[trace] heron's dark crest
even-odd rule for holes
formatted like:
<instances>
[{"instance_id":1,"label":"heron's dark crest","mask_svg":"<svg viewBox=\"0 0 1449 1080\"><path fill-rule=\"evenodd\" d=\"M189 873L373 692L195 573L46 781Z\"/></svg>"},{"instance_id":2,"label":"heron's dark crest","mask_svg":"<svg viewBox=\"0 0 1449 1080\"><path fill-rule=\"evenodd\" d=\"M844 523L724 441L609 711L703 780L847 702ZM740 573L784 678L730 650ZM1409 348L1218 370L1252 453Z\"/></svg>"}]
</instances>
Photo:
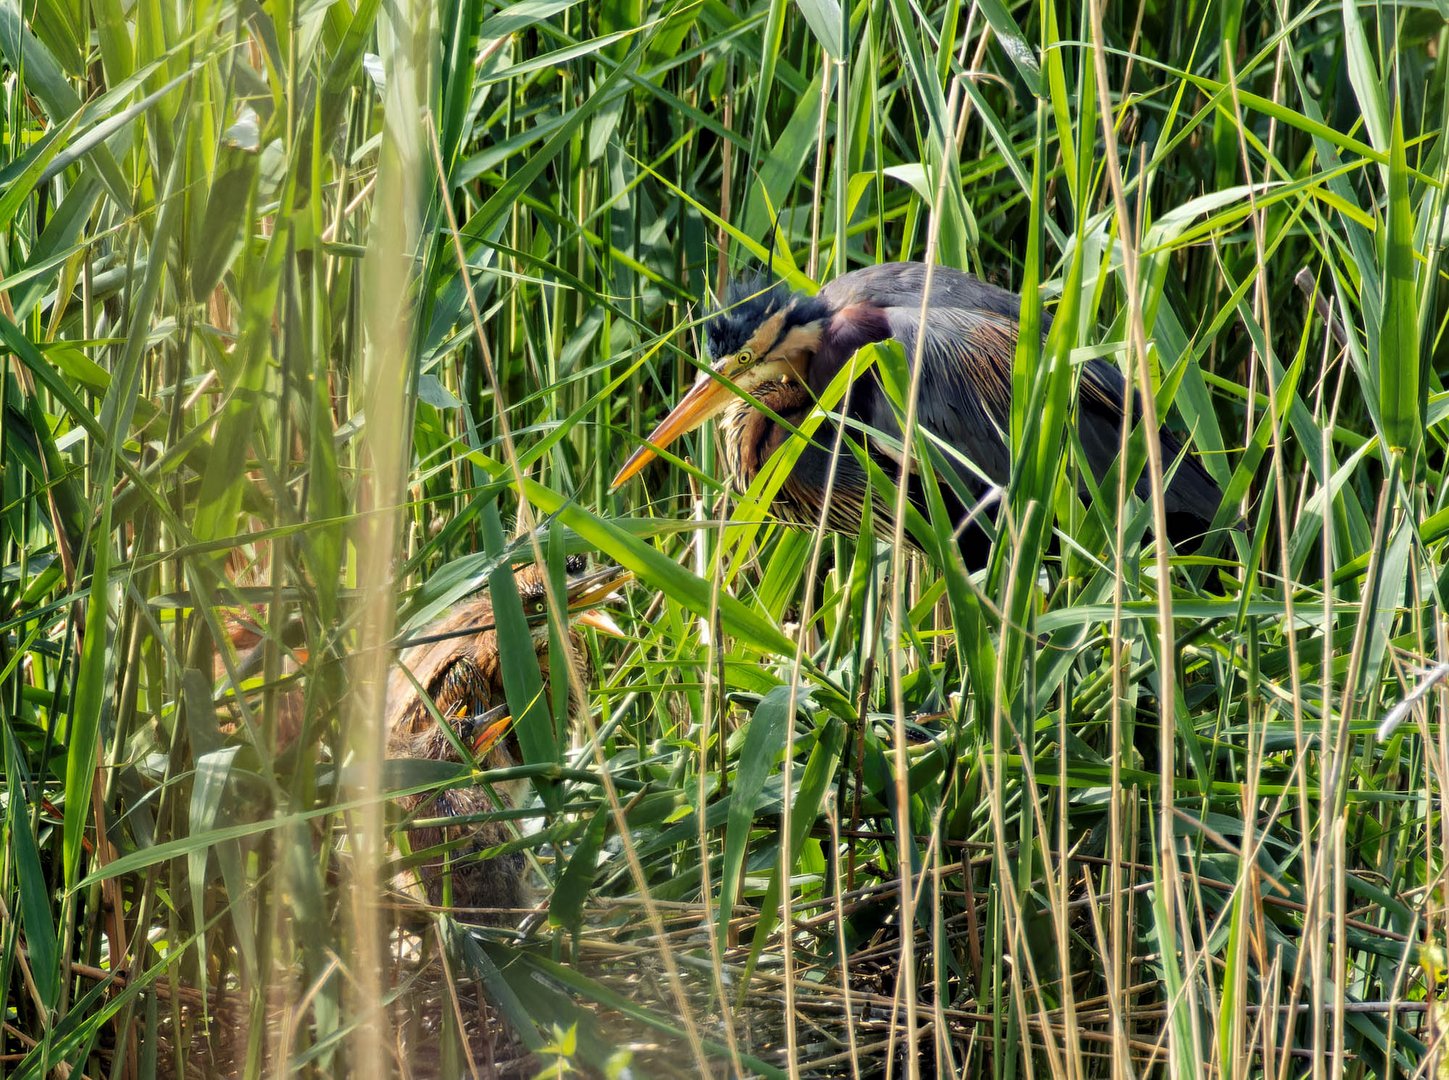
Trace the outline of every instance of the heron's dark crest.
<instances>
[{"instance_id":1,"label":"heron's dark crest","mask_svg":"<svg viewBox=\"0 0 1449 1080\"><path fill-rule=\"evenodd\" d=\"M828 305L816 299L791 292L784 284L763 274L751 274L728 284L719 306L705 323L706 340L709 356L716 359L736 353L748 345L762 325L779 312L785 313L777 331L782 334L792 327L827 318L830 313Z\"/></svg>"},{"instance_id":2,"label":"heron's dark crest","mask_svg":"<svg viewBox=\"0 0 1449 1080\"><path fill-rule=\"evenodd\" d=\"M781 282L771 282L763 273L737 279L727 286L718 308L711 315L705 325L707 347L711 357L718 358L738 352L749 340L760 325L788 302L790 295Z\"/></svg>"}]
</instances>

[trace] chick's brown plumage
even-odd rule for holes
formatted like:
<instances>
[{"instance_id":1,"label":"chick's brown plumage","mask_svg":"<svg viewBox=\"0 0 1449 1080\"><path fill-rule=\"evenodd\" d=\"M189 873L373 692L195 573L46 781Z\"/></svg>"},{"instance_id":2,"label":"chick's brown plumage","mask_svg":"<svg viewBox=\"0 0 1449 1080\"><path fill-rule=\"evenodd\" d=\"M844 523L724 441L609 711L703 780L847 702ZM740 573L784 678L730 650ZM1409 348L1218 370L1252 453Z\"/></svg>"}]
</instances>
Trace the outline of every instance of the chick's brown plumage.
<instances>
[{"instance_id":1,"label":"chick's brown plumage","mask_svg":"<svg viewBox=\"0 0 1449 1080\"><path fill-rule=\"evenodd\" d=\"M403 651L389 681L387 712L389 757L459 761L454 741L445 734L417 691L425 688L439 716L450 725L459 745L471 747L497 708L506 707L498 639L490 596L484 591L461 602L443 618L417 634L424 641ZM409 844L416 853L435 848L419 866L400 875L397 885L437 906L445 902L445 881L451 878L451 906L460 909L491 909L476 912L480 918L498 920L528 903L525 856L519 851L484 858L486 852L514 839L514 828L504 820L462 821L457 824L409 828ZM459 818L516 808L525 794L526 780L466 787L399 799L402 809L414 820ZM542 575L537 566L518 570L515 580L526 612L536 617L530 624L532 642L545 682L550 678L548 621L537 618L547 600ZM515 735L510 731L483 747L477 763L484 770L505 769L522 763ZM572 630L565 637L567 661L585 675L586 655L579 633ZM569 693L570 713L580 705Z\"/></svg>"}]
</instances>

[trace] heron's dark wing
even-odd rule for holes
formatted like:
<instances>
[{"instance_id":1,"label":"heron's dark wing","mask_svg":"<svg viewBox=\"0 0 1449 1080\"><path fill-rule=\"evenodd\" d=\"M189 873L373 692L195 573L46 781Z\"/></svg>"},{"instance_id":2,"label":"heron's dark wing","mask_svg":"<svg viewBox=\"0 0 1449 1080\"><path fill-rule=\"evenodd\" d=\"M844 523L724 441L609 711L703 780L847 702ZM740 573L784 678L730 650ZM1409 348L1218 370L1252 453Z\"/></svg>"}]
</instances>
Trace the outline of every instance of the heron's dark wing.
<instances>
[{"instance_id":1,"label":"heron's dark wing","mask_svg":"<svg viewBox=\"0 0 1449 1080\"><path fill-rule=\"evenodd\" d=\"M1078 392L1078 432L1089 464L1095 476L1100 479L1119 452L1125 381L1117 368L1098 358L1084 364ZM1164 469L1171 477L1165 492L1165 508L1168 514L1184 518L1183 529L1171 529L1176 541L1179 535L1200 532L1209 525L1222 500L1222 492L1195 456L1165 427L1159 430ZM1136 495L1145 500L1150 498L1150 479L1144 472L1135 485ZM1140 421L1141 413L1138 395L1133 391L1133 423Z\"/></svg>"},{"instance_id":2,"label":"heron's dark wing","mask_svg":"<svg viewBox=\"0 0 1449 1080\"><path fill-rule=\"evenodd\" d=\"M932 312L921 353L923 367L918 412L921 424L973 460L995 484L1006 484L1010 467L1008 440L1011 400L1011 372L1017 336L1017 323L998 314L947 308ZM1077 428L1087 465L1099 481L1118 456L1126 382L1113 364L1093 358L1082 367L1077 400ZM1178 519L1171 531L1175 542L1202 532L1210 523L1222 499L1221 490L1199 462L1167 428L1161 428L1159 436L1170 480L1165 491L1165 509ZM909 362L913 360L918 312L892 309L887 316ZM1150 478L1140 474L1133 490L1144 500L1150 499ZM1134 391L1132 420L1139 423L1142 412Z\"/></svg>"},{"instance_id":3,"label":"heron's dark wing","mask_svg":"<svg viewBox=\"0 0 1449 1080\"><path fill-rule=\"evenodd\" d=\"M938 266L933 270L921 357L918 422L973 462L995 484L1005 484L1009 474L1008 432L1011 395L1011 370L1018 332L1019 298L960 271ZM834 313L809 372L812 388L818 395L852 354L867 342L894 339L900 343L910 364L914 362L926 276L924 263L899 263L864 268L837 278L820 291ZM1117 457L1125 382L1114 366L1094 358L1083 367L1078 402L1078 429L1089 467L1099 479ZM1173 538L1202 531L1222 500L1217 484L1174 436L1164 429L1160 435L1168 466L1181 459L1167 491L1167 511L1180 519ZM899 441L901 434L895 411L876 378L860 379L852 393L852 415ZM980 488L980 480L968 466L952 463L972 491ZM1135 491L1144 499L1150 495L1148 478L1140 477ZM1141 416L1134 399L1134 420Z\"/></svg>"},{"instance_id":4,"label":"heron's dark wing","mask_svg":"<svg viewBox=\"0 0 1449 1080\"><path fill-rule=\"evenodd\" d=\"M1016 319L980 309L944 307L932 310L919 346L921 367L917 405L918 421L925 429L970 460L991 483L1002 485L1008 480L1010 463L1007 449L1011 399L1011 367L1017 333ZM895 307L885 311L894 338L902 346L908 365L915 364L920 310ZM895 411L874 382L881 399L872 421L899 438L900 430L883 427L885 420L895 423ZM983 486L979 475L966 464L947 454L956 470L973 490Z\"/></svg>"},{"instance_id":5,"label":"heron's dark wing","mask_svg":"<svg viewBox=\"0 0 1449 1080\"><path fill-rule=\"evenodd\" d=\"M975 469L954 458L951 465L972 492L984 489L983 477L996 484L1005 483L1009 473L1006 433L1010 412L1010 374L1017 333L1018 297L961 271L938 266L931 272L930 298L921 350L922 369L917 409L920 425L975 464ZM855 351L868 342L894 339L901 345L909 364L914 362L928 267L924 263L907 262L866 267L832 280L819 293L834 313L808 371L812 389L819 395ZM900 443L901 433L895 410L875 376L859 380L852 392L851 415Z\"/></svg>"},{"instance_id":6,"label":"heron's dark wing","mask_svg":"<svg viewBox=\"0 0 1449 1080\"><path fill-rule=\"evenodd\" d=\"M921 374L917 408L919 425L957 452L944 454L969 491L979 494L988 482L1002 485L1010 474L1006 435L1010 412L1010 373L1017 332L1015 317L979 308L944 306L931 308L921 346ZM920 320L920 307L891 306L866 308L863 300L838 309L808 370L811 389L819 396L840 368L864 343L892 339L902 347L909 365L915 361ZM852 385L848 410L852 418L889 438L875 442L873 449L899 463L902 434L897 412L875 371Z\"/></svg>"}]
</instances>

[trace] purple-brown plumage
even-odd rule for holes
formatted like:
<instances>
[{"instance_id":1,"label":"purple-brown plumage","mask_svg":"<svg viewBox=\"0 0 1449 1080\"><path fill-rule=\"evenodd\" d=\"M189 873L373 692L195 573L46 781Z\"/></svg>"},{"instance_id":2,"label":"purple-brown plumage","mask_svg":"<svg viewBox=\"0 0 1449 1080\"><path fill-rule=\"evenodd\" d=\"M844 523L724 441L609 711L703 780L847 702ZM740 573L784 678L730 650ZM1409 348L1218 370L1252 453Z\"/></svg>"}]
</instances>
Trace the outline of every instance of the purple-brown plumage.
<instances>
[{"instance_id":1,"label":"purple-brown plumage","mask_svg":"<svg viewBox=\"0 0 1449 1080\"><path fill-rule=\"evenodd\" d=\"M643 468L655 451L713 416L720 416L726 465L736 486L746 487L790 432L758 408L762 406L792 426L797 424L864 345L891 340L899 344L910 366L920 362L917 414L920 427L937 444L933 457L939 489L955 522L967 565L983 566L991 548L985 532L967 521L986 492L1009 481L1013 358L1018 344L1020 298L957 270L908 262L868 267L840 276L809 298L758 278L731 288L704 330L711 365L615 478L616 487ZM828 528L854 533L859 528L865 499L873 496L867 474L851 448L835 455L838 431L827 420L803 448L775 499L775 510L783 519L812 525L823 516ZM1076 428L1088 467L1099 480L1117 457L1127 386L1115 367L1095 357L1081 366ZM901 482L902 420L874 367L854 379L836 412L847 417L845 434L896 482ZM1218 485L1170 431L1159 432L1171 477L1165 492L1169 536L1179 547L1195 548L1222 501ZM878 531L893 533L890 502L875 496L873 520ZM913 504L925 506L917 463L904 478ZM1139 496L1149 496L1147 476L1135 484ZM1132 394L1132 415L1141 415Z\"/></svg>"}]
</instances>

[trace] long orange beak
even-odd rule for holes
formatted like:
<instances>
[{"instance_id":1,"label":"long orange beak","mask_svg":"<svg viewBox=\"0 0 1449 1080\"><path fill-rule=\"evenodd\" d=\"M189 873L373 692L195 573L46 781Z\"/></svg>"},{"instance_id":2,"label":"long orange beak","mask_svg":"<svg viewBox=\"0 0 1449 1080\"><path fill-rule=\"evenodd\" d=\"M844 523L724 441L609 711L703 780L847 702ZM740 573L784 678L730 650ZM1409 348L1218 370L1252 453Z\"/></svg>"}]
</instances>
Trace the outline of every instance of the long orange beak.
<instances>
[{"instance_id":1,"label":"long orange beak","mask_svg":"<svg viewBox=\"0 0 1449 1080\"><path fill-rule=\"evenodd\" d=\"M611 482L610 491L616 490L639 472L663 450L682 435L694 430L723 410L735 394L729 385L712 377L711 372L703 371L685 396L649 435L645 445L640 446L629 458Z\"/></svg>"}]
</instances>

